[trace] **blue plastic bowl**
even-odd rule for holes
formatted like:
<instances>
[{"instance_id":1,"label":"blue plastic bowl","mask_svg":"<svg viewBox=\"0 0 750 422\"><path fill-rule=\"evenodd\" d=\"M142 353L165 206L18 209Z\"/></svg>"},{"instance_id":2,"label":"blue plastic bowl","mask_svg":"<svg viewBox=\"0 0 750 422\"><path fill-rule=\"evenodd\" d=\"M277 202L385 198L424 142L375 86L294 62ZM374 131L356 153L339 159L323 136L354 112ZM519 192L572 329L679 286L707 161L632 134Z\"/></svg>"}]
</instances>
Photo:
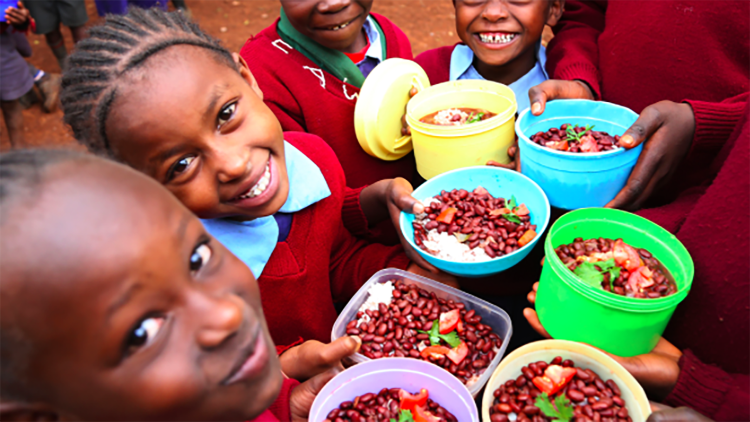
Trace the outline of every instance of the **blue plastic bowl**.
<instances>
[{"instance_id":1,"label":"blue plastic bowl","mask_svg":"<svg viewBox=\"0 0 750 422\"><path fill-rule=\"evenodd\" d=\"M544 114L538 116L531 115L529 108L521 113L516 123L516 132L518 136L521 155L521 172L538 183L547 195L552 206L569 210L591 207L602 207L612 200L625 185L630 174L637 161L642 149L642 144L630 150L622 148L602 153L573 153L555 150L541 146L531 141L530 137L539 132L545 132L553 127L559 128L564 123L583 125L595 125L595 130L604 131L612 135L622 135L637 120L638 115L628 108L601 101L575 100L558 100L547 103Z\"/></svg>"},{"instance_id":2,"label":"blue plastic bowl","mask_svg":"<svg viewBox=\"0 0 750 422\"><path fill-rule=\"evenodd\" d=\"M0 0L0 22L5 22L5 10L10 7L18 7L17 4L18 0Z\"/></svg>"},{"instance_id":3,"label":"blue plastic bowl","mask_svg":"<svg viewBox=\"0 0 750 422\"><path fill-rule=\"evenodd\" d=\"M410 244L427 262L444 271L457 276L468 277L482 277L498 273L514 266L527 256L546 229L550 218L550 204L544 192L535 182L520 173L502 168L487 166L479 166L459 169L444 173L429 180L411 194L418 200L425 200L440 194L442 190L464 189L470 191L482 185L492 196L507 198L514 194L517 201L526 205L530 212L530 223L537 226L537 235L530 243L508 255L481 262L463 262L440 259L419 248L414 242L414 230L412 224L415 218L414 214L401 213L400 220L401 231Z\"/></svg>"}]
</instances>

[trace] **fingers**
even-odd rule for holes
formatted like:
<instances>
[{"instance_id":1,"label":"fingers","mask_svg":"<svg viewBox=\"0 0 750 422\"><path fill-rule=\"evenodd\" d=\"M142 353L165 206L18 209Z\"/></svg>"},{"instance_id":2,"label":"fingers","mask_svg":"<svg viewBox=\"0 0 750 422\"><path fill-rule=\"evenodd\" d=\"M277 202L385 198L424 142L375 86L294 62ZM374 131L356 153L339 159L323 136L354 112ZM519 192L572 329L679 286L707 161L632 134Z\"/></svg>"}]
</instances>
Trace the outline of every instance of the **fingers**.
<instances>
[{"instance_id":1,"label":"fingers","mask_svg":"<svg viewBox=\"0 0 750 422\"><path fill-rule=\"evenodd\" d=\"M511 163L504 164L497 162L493 160L489 160L486 164L487 166L491 166L503 168L511 170L516 170L516 162L514 161L509 162Z\"/></svg>"},{"instance_id":2,"label":"fingers","mask_svg":"<svg viewBox=\"0 0 750 422\"><path fill-rule=\"evenodd\" d=\"M657 153L652 154L649 147L648 151L644 149L631 173L625 186L616 196L616 197L604 206L608 208L623 209L637 209L651 194L656 189L659 179L654 177L658 169L661 162L661 156Z\"/></svg>"},{"instance_id":3,"label":"fingers","mask_svg":"<svg viewBox=\"0 0 750 422\"><path fill-rule=\"evenodd\" d=\"M341 371L335 368L317 375L301 384L292 390L289 401L290 411L293 421L307 421L312 404L316 397L326 384L336 375Z\"/></svg>"},{"instance_id":4,"label":"fingers","mask_svg":"<svg viewBox=\"0 0 750 422\"><path fill-rule=\"evenodd\" d=\"M412 87L409 93L410 97L413 97L419 92L417 88L416 87Z\"/></svg>"},{"instance_id":5,"label":"fingers","mask_svg":"<svg viewBox=\"0 0 750 422\"><path fill-rule=\"evenodd\" d=\"M652 412L656 412L666 410L672 409L672 408L663 404L652 401L649 401L649 405L652 411Z\"/></svg>"},{"instance_id":6,"label":"fingers","mask_svg":"<svg viewBox=\"0 0 750 422\"><path fill-rule=\"evenodd\" d=\"M547 80L529 90L529 97L531 105L531 113L536 116L543 113L547 102L556 99L587 99L594 100L593 94L586 83L579 81Z\"/></svg>"},{"instance_id":7,"label":"fingers","mask_svg":"<svg viewBox=\"0 0 750 422\"><path fill-rule=\"evenodd\" d=\"M337 364L343 359L354 354L358 351L361 344L361 339L358 337L354 337L344 336L324 346L320 352L320 364L324 366L330 366L332 367Z\"/></svg>"},{"instance_id":8,"label":"fingers","mask_svg":"<svg viewBox=\"0 0 750 422\"><path fill-rule=\"evenodd\" d=\"M551 339L552 338L544 328L538 318L536 311L530 308L526 308L523 310L523 314L533 329L543 337L547 339Z\"/></svg>"},{"instance_id":9,"label":"fingers","mask_svg":"<svg viewBox=\"0 0 750 422\"><path fill-rule=\"evenodd\" d=\"M539 282L536 282L532 287L532 291L527 294L527 299L532 305L535 304L536 293L537 293Z\"/></svg>"},{"instance_id":10,"label":"fingers","mask_svg":"<svg viewBox=\"0 0 750 422\"><path fill-rule=\"evenodd\" d=\"M662 337L661 337L652 351L654 353L669 357L673 359L677 362L682 357L682 353L680 349L679 349Z\"/></svg>"},{"instance_id":11,"label":"fingers","mask_svg":"<svg viewBox=\"0 0 750 422\"><path fill-rule=\"evenodd\" d=\"M627 149L631 149L646 141L652 135L653 135L664 122L664 116L660 109L660 103L658 103L647 107L642 111L635 123L628 128L619 141L620 145Z\"/></svg>"},{"instance_id":12,"label":"fingers","mask_svg":"<svg viewBox=\"0 0 750 422\"><path fill-rule=\"evenodd\" d=\"M691 408L685 407L681 407L674 409L667 409L654 412L648 417L647 422L688 422L692 421L697 422L711 422L711 420Z\"/></svg>"}]
</instances>

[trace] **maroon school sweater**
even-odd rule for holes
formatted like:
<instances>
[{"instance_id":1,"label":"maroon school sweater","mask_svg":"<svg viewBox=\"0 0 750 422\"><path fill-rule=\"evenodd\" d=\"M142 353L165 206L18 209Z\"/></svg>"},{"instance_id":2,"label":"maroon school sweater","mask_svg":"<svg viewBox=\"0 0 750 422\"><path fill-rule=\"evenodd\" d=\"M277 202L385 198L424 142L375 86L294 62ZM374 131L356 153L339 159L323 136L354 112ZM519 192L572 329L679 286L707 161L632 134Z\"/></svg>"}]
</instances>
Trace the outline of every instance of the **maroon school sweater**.
<instances>
[{"instance_id":1,"label":"maroon school sweater","mask_svg":"<svg viewBox=\"0 0 750 422\"><path fill-rule=\"evenodd\" d=\"M547 48L547 70L552 79L579 80L587 82L601 99L628 107L639 113L647 106L662 100L681 101L685 99L704 102L703 107L694 108L698 132L713 132L712 136L695 137L705 141L694 146L671 183L659 193L666 200L671 200L676 193L706 181L709 176L704 170L728 138L743 109L743 104L719 104L724 100L747 92L750 87L750 2L744 1L578 1L566 1L564 15L554 30L556 35Z\"/></svg>"},{"instance_id":2,"label":"maroon school sweater","mask_svg":"<svg viewBox=\"0 0 750 422\"><path fill-rule=\"evenodd\" d=\"M431 85L433 85L449 81L450 77L450 66L452 53L458 43L451 46L445 46L426 51L418 55L415 60L425 71L428 76Z\"/></svg>"},{"instance_id":3,"label":"maroon school sweater","mask_svg":"<svg viewBox=\"0 0 750 422\"><path fill-rule=\"evenodd\" d=\"M705 165L715 177L709 186L697 187L683 193L678 200L665 207L643 210L637 213L672 231L690 252L696 268L691 291L675 312L663 336L681 349L687 349L680 363L681 372L677 385L664 403L674 406L689 406L718 421L732 420L750 421L750 380L748 376L750 363L750 182L748 172L750 157L750 123L747 118L750 110L747 106L737 127L713 162Z\"/></svg>"},{"instance_id":4,"label":"maroon school sweater","mask_svg":"<svg viewBox=\"0 0 750 422\"><path fill-rule=\"evenodd\" d=\"M405 269L410 262L400 246L387 247L379 244L371 244L355 237L344 227L342 216L361 214L358 201L347 195L344 173L335 155L329 146L316 135L294 132L286 132L285 139L297 148L318 166L325 178L331 192L330 196L294 214L291 229L286 241L278 243L258 281L264 313L274 342L279 346L287 346L298 341L301 336L303 340L315 339L325 343L330 342L332 326L338 316L333 303L348 300L375 272L388 267Z\"/></svg>"},{"instance_id":5,"label":"maroon school sweater","mask_svg":"<svg viewBox=\"0 0 750 422\"><path fill-rule=\"evenodd\" d=\"M385 161L369 156L360 146L357 140L354 127L354 110L359 91L356 87L342 81L321 69L315 63L283 42L276 30L278 21L248 40L243 47L240 54L246 60L264 95L264 100L278 118L284 130L306 132L320 136L329 144L336 154L344 170L348 186L356 188L389 178L402 177L411 181L415 173L415 163L412 153L396 161ZM405 34L386 18L373 13L372 17L380 24L385 37L387 58L413 59L410 43Z\"/></svg>"},{"instance_id":6,"label":"maroon school sweater","mask_svg":"<svg viewBox=\"0 0 750 422\"><path fill-rule=\"evenodd\" d=\"M290 403L290 398L292 390L299 385L298 381L291 379L285 379L284 381L279 395L269 408L250 422L280 422L291 421L292 419Z\"/></svg>"}]
</instances>

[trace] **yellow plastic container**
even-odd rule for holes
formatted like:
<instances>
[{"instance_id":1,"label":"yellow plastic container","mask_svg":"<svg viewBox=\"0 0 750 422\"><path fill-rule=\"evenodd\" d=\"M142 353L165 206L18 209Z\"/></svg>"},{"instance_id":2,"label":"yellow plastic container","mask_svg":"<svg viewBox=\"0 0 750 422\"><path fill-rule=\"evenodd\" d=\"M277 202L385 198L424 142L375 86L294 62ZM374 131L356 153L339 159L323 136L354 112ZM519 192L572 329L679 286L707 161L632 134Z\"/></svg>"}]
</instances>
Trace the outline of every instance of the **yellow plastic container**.
<instances>
[{"instance_id":1,"label":"yellow plastic container","mask_svg":"<svg viewBox=\"0 0 750 422\"><path fill-rule=\"evenodd\" d=\"M480 80L459 80L434 85L418 93L408 102L406 119L412 133L412 143L418 171L423 178L428 179L453 169L482 165L492 160L502 163L510 162L507 152L508 147L512 145L515 139L514 125L517 106L515 95L509 87L495 82ZM428 124L418 121L425 116L444 109L462 107L486 109L497 115L492 118L479 122L461 126L444 126Z\"/></svg>"}]
</instances>

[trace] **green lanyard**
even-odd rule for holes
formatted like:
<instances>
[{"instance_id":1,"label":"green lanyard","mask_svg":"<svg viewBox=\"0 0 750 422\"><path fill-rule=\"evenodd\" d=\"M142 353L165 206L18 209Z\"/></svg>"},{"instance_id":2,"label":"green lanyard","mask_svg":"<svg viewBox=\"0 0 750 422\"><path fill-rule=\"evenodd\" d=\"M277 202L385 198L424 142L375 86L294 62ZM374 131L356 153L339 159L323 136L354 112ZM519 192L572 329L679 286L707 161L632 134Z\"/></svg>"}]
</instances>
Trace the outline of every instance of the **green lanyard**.
<instances>
[{"instance_id":1,"label":"green lanyard","mask_svg":"<svg viewBox=\"0 0 750 422\"><path fill-rule=\"evenodd\" d=\"M296 30L289 21L282 7L277 30L283 41L290 45L295 49L326 71L339 79L359 88L361 88L365 78L357 66L342 52L325 47L310 39ZM383 59L387 58L386 51L386 42L382 29L375 19L373 18L374 25L378 32L381 46Z\"/></svg>"}]
</instances>

